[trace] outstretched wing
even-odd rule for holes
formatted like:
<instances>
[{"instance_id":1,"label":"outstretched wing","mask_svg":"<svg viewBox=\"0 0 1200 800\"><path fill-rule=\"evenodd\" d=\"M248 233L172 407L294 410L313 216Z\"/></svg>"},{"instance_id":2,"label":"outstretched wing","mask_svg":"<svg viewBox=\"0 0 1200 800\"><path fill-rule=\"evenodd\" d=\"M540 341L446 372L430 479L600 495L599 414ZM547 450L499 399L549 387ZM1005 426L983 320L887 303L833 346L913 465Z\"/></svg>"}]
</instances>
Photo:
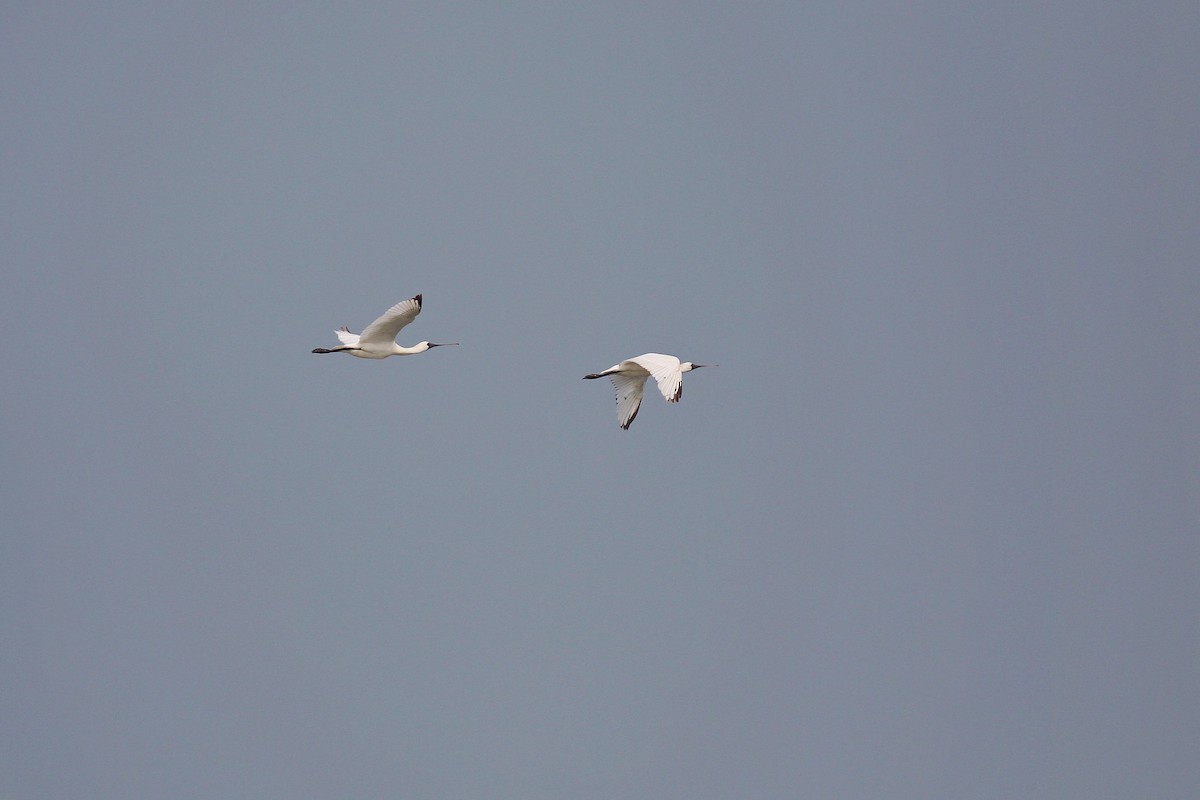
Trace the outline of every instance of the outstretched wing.
<instances>
[{"instance_id":1,"label":"outstretched wing","mask_svg":"<svg viewBox=\"0 0 1200 800\"><path fill-rule=\"evenodd\" d=\"M358 340L359 346L389 346L395 342L396 337L400 330L413 321L420 312L422 305L422 294L417 294L413 298L399 302L364 329Z\"/></svg>"},{"instance_id":2,"label":"outstretched wing","mask_svg":"<svg viewBox=\"0 0 1200 800\"><path fill-rule=\"evenodd\" d=\"M678 358L669 355L654 353L648 353L629 360L644 368L656 380L659 390L667 401L673 403L679 401L682 393L682 380L681 363Z\"/></svg>"},{"instance_id":3,"label":"outstretched wing","mask_svg":"<svg viewBox=\"0 0 1200 800\"><path fill-rule=\"evenodd\" d=\"M628 429L636 417L642 401L645 382L648 374L630 374L614 373L609 376L616 391L616 401L619 426L623 429Z\"/></svg>"},{"instance_id":4,"label":"outstretched wing","mask_svg":"<svg viewBox=\"0 0 1200 800\"><path fill-rule=\"evenodd\" d=\"M623 429L628 429L636 417L642 401L646 375L628 375L616 373L609 376L616 390L616 401L619 426Z\"/></svg>"},{"instance_id":5,"label":"outstretched wing","mask_svg":"<svg viewBox=\"0 0 1200 800\"><path fill-rule=\"evenodd\" d=\"M358 345L360 338L358 334L355 334L349 331L347 327L344 326L335 332L335 333L343 345L354 347Z\"/></svg>"}]
</instances>

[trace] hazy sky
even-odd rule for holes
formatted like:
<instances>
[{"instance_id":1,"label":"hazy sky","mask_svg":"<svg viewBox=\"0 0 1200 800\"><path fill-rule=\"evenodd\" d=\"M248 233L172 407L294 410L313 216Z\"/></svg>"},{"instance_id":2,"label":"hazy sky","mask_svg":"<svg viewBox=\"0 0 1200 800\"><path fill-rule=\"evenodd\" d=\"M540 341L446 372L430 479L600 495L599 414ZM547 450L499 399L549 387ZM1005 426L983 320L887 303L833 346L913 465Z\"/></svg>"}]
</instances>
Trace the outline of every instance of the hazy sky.
<instances>
[{"instance_id":1,"label":"hazy sky","mask_svg":"<svg viewBox=\"0 0 1200 800\"><path fill-rule=\"evenodd\" d=\"M10 798L839 798L1197 798L1200 787L1200 7L1196 3L40 3L9 3L0 13L0 305L8 336L1 358L0 796ZM689 374L678 407L649 395L633 428L618 430L609 383L580 377L649 350L722 366ZM460 341L463 346L379 362L310 353L419 291L425 310L400 341Z\"/></svg>"}]
</instances>

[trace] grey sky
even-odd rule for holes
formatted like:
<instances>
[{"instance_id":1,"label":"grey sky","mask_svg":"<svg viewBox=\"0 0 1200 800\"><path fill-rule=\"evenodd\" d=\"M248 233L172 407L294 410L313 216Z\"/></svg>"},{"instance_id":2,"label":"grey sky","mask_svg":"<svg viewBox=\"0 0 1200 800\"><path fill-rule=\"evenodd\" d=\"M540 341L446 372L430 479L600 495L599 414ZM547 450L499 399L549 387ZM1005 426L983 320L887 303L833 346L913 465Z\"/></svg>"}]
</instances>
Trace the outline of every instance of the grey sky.
<instances>
[{"instance_id":1,"label":"grey sky","mask_svg":"<svg viewBox=\"0 0 1200 800\"><path fill-rule=\"evenodd\" d=\"M1192 798L1200 795L1200 377L1200 99L1200 7L1169 3L1080 3L446 4L11 4L0 13L0 246L4 266L0 580L0 796L18 798L785 798ZM689 374L678 407L649 396L632 430L617 430L610 386L580 377L647 350L722 366ZM419 291L425 311L400 339L463 342L416 357L373 362L309 353Z\"/></svg>"}]
</instances>

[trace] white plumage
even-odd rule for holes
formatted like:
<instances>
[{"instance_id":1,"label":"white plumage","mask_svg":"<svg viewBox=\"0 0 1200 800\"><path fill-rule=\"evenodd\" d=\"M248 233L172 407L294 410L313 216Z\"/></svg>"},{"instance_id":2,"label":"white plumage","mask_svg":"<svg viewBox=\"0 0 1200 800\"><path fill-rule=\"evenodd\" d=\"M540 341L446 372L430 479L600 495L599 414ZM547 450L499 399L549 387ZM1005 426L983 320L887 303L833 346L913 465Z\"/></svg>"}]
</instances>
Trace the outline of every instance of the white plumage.
<instances>
[{"instance_id":1,"label":"white plumage","mask_svg":"<svg viewBox=\"0 0 1200 800\"><path fill-rule=\"evenodd\" d=\"M682 362L674 356L656 353L649 353L623 361L599 373L585 375L584 379L610 378L616 391L617 416L621 429L628 429L636 417L643 398L645 382L650 377L654 377L660 392L669 403L679 402L682 392L682 373L707 366L718 366Z\"/></svg>"},{"instance_id":2,"label":"white plumage","mask_svg":"<svg viewBox=\"0 0 1200 800\"><path fill-rule=\"evenodd\" d=\"M360 358L381 359L395 355L408 355L422 353L434 347L459 344L457 342L440 344L423 341L412 347L401 346L394 341L399 332L416 318L422 307L422 293L411 298L397 303L363 330L362 334L354 334L345 326L335 332L342 345L331 349L317 348L311 352L323 354L338 352L345 352Z\"/></svg>"}]
</instances>

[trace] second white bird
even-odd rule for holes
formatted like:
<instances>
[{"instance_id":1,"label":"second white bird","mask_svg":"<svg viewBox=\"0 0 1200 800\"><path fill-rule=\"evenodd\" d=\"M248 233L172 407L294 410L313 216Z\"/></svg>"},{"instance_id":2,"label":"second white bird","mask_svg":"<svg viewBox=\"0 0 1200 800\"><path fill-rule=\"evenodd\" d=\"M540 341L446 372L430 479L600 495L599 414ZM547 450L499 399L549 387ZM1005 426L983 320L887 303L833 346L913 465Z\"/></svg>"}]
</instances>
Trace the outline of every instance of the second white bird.
<instances>
[{"instance_id":1,"label":"second white bird","mask_svg":"<svg viewBox=\"0 0 1200 800\"><path fill-rule=\"evenodd\" d=\"M650 377L654 377L660 391L669 403L679 402L682 392L682 373L710 365L682 362L674 356L656 353L648 353L624 361L599 373L585 375L584 379L610 378L616 390L617 413L619 425L622 429L628 429L636 417L642 401L645 382Z\"/></svg>"},{"instance_id":2,"label":"second white bird","mask_svg":"<svg viewBox=\"0 0 1200 800\"><path fill-rule=\"evenodd\" d=\"M459 344L457 342L440 344L423 341L412 347L405 347L396 343L395 339L400 330L413 321L422 309L422 294L418 294L410 299L399 302L365 328L361 334L353 334L345 326L335 332L342 345L334 348L316 348L311 352L321 354L344 352L360 358L381 359L395 355L408 355L422 353L434 347Z\"/></svg>"}]
</instances>

